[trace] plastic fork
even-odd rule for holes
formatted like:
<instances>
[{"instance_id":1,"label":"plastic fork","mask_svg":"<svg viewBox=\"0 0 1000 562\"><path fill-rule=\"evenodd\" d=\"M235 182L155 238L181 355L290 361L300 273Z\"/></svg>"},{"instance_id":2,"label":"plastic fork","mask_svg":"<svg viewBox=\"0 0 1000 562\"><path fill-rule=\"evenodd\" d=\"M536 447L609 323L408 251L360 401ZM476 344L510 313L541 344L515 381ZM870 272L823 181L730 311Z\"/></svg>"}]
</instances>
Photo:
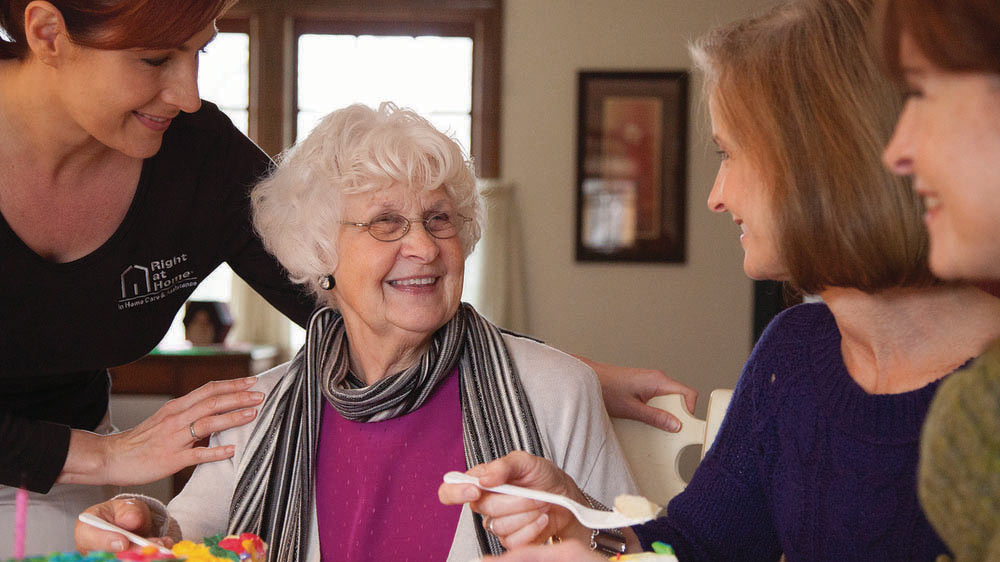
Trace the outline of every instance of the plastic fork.
<instances>
[{"instance_id":1,"label":"plastic fork","mask_svg":"<svg viewBox=\"0 0 1000 562\"><path fill-rule=\"evenodd\" d=\"M173 554L171 550L150 541L142 537L89 513L81 513L77 518L82 522L101 529L114 532L119 533L127 537L131 542L141 546L151 546L157 549L160 553L169 555Z\"/></svg>"},{"instance_id":2,"label":"plastic fork","mask_svg":"<svg viewBox=\"0 0 1000 562\"><path fill-rule=\"evenodd\" d=\"M651 518L630 518L617 511L600 511L585 506L565 496L537 490L506 484L493 487L482 486L477 478L457 471L452 471L445 474L443 479L446 484L470 484L488 491L532 499L561 506L565 508L573 514L583 526L593 529L610 529L626 527L643 523Z\"/></svg>"}]
</instances>

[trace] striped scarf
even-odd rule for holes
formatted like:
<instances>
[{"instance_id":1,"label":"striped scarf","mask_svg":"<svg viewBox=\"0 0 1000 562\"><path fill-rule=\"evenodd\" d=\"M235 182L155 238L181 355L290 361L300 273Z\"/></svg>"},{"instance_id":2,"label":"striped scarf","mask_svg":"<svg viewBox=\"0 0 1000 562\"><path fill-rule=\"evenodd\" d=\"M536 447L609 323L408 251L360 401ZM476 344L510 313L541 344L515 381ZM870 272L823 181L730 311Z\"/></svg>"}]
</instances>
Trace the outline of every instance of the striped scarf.
<instances>
[{"instance_id":1,"label":"striped scarf","mask_svg":"<svg viewBox=\"0 0 1000 562\"><path fill-rule=\"evenodd\" d=\"M464 445L467 467L496 459L518 449L540 456L544 454L536 423L519 378L511 362L499 329L477 313L470 305L463 303L453 318L433 335L429 349L413 367L366 387L349 370L349 349L342 315L329 308L318 309L309 320L305 345L291 362L287 372L265 400L239 466L237 482L230 509L229 533L255 532L270 544L270 562L292 562L300 560L308 542L315 491L315 459L322 403L324 397L344 418L360 422L378 421L404 415L420 407L438 384L457 364L459 368ZM504 551L496 537L485 532L479 514L473 514L481 552L497 555Z\"/></svg>"}]
</instances>

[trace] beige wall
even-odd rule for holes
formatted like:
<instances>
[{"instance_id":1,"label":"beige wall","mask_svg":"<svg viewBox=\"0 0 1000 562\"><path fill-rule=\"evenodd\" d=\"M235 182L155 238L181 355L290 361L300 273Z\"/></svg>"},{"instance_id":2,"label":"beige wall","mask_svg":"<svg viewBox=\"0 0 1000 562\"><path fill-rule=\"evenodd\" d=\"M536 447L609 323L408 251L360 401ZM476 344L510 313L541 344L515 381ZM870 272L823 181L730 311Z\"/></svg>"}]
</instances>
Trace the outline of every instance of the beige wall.
<instances>
[{"instance_id":1,"label":"beige wall","mask_svg":"<svg viewBox=\"0 0 1000 562\"><path fill-rule=\"evenodd\" d=\"M764 3L759 0L506 0L505 19L501 168L504 179L516 182L523 215L530 331L557 347L604 361L661 369L697 388L705 399L712 388L733 386L749 351L751 336L752 284L742 273L742 257L737 228L728 217L711 214L704 205L718 164L711 147L707 118L699 101L700 79L692 75L688 170L688 259L686 264L602 264L574 262L576 74L578 70L690 69L686 44L712 26L743 16ZM705 400L699 400L699 413L704 413Z\"/></svg>"}]
</instances>

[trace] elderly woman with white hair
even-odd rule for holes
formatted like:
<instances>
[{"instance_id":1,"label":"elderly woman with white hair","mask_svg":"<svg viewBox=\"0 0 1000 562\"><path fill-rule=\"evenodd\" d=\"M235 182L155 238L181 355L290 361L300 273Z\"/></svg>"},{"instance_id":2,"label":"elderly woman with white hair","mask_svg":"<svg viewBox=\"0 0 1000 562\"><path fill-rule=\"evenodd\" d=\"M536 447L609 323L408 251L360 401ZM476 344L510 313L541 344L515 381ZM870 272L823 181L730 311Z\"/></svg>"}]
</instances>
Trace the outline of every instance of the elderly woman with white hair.
<instances>
[{"instance_id":1,"label":"elderly woman with white hair","mask_svg":"<svg viewBox=\"0 0 1000 562\"><path fill-rule=\"evenodd\" d=\"M90 508L105 519L121 521L128 509L146 536L196 539L221 532L256 532L271 544L271 560L467 560L503 550L485 522L466 507L440 505L436 491L445 471L469 468L519 450L550 458L597 500L609 505L615 496L635 489L602 403L595 373L573 357L530 339L502 332L461 300L465 260L480 237L483 209L471 165L456 142L413 112L384 103L377 111L357 104L328 114L307 139L286 154L275 171L252 191L255 224L266 246L297 281L315 293L319 306L308 324L306 343L291 362L261 375L254 389L268 394L256 423L213 435L212 445L236 448L233 458L200 466L165 512L153 502L119 498ZM84 549L108 548L115 534L78 532L78 546Z\"/></svg>"}]
</instances>

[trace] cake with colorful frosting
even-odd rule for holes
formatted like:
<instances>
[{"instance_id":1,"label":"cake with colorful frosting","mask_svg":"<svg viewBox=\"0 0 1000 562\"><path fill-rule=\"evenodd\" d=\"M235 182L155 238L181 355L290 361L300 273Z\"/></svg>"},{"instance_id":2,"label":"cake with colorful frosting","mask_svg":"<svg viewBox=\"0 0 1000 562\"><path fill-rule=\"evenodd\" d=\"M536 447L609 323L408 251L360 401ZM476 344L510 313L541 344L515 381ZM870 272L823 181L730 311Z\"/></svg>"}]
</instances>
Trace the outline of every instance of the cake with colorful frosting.
<instances>
[{"instance_id":1,"label":"cake with colorful frosting","mask_svg":"<svg viewBox=\"0 0 1000 562\"><path fill-rule=\"evenodd\" d=\"M92 552L85 555L75 552L57 552L46 555L17 559L10 559L6 562L143 562L159 560L171 560L193 562L265 562L267 546L256 534L244 533L238 536L227 536L219 535L207 537L201 544L186 540L179 542L171 548L172 554L163 553L154 547L138 547L117 553L103 552Z\"/></svg>"}]
</instances>

